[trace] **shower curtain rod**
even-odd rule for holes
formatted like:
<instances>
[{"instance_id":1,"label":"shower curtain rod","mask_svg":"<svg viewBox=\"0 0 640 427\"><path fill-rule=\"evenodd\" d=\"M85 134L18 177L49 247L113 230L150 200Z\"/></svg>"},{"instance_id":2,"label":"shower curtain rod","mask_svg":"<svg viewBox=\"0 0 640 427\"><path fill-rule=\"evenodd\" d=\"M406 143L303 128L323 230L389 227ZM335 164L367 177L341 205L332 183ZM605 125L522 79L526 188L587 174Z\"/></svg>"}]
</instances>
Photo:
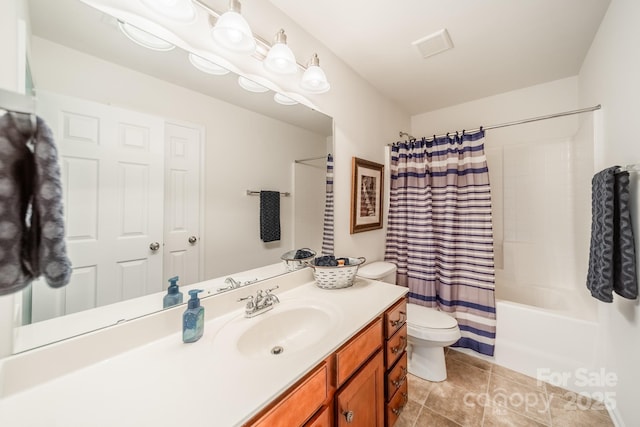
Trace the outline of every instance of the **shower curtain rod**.
<instances>
[{"instance_id":1,"label":"shower curtain rod","mask_svg":"<svg viewBox=\"0 0 640 427\"><path fill-rule=\"evenodd\" d=\"M600 104L590 107L574 110L557 113L525 119L494 125L488 126L484 126L479 128L468 130L464 131L468 133L473 133L482 130L487 130L494 129L511 126L533 122L555 118L560 117L594 111L601 109L601 105ZM436 137L443 137L451 134L456 132L452 132L443 134L439 135L436 135ZM402 134L407 134L405 133L401 131ZM387 145L391 146L393 143Z\"/></svg>"},{"instance_id":2,"label":"shower curtain rod","mask_svg":"<svg viewBox=\"0 0 640 427\"><path fill-rule=\"evenodd\" d=\"M319 160L322 159L326 159L326 156L318 156L316 157L301 159L294 160L295 163L301 163L309 161Z\"/></svg>"}]
</instances>

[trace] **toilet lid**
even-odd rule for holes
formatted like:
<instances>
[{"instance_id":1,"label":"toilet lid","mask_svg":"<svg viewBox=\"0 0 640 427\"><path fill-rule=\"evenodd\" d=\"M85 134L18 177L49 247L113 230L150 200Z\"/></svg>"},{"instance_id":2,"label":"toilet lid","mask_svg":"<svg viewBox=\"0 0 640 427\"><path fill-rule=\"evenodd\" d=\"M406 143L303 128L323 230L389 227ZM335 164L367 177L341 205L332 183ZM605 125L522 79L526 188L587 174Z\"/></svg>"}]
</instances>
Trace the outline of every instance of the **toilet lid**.
<instances>
[{"instance_id":1,"label":"toilet lid","mask_svg":"<svg viewBox=\"0 0 640 427\"><path fill-rule=\"evenodd\" d=\"M388 262L377 261L362 266L357 270L357 275L364 278L373 279L377 280L395 271L396 269L396 265L392 263Z\"/></svg>"},{"instance_id":2,"label":"toilet lid","mask_svg":"<svg viewBox=\"0 0 640 427\"><path fill-rule=\"evenodd\" d=\"M407 318L409 323L413 326L421 328L444 329L454 328L458 325L456 319L449 315L435 309L409 303L407 306Z\"/></svg>"}]
</instances>

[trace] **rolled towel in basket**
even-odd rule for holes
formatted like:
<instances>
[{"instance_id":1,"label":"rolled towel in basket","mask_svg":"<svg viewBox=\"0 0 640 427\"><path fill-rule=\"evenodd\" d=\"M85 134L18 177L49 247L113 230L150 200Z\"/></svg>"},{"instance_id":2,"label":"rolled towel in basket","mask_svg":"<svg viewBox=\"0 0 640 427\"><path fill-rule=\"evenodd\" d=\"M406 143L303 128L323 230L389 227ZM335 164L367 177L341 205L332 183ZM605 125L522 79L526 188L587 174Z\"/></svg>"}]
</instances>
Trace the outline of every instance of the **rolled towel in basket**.
<instances>
[{"instance_id":1,"label":"rolled towel in basket","mask_svg":"<svg viewBox=\"0 0 640 427\"><path fill-rule=\"evenodd\" d=\"M279 241L281 237L280 236L280 193L277 191L260 191L260 236L262 241L266 242Z\"/></svg>"}]
</instances>

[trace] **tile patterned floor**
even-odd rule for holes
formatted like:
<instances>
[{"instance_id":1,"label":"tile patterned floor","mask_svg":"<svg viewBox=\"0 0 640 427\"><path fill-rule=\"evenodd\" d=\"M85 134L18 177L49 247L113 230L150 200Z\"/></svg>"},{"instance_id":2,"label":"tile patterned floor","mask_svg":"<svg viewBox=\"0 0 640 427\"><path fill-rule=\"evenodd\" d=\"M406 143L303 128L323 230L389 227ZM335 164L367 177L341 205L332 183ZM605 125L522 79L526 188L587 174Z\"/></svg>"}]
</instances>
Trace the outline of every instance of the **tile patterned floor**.
<instances>
[{"instance_id":1,"label":"tile patterned floor","mask_svg":"<svg viewBox=\"0 0 640 427\"><path fill-rule=\"evenodd\" d=\"M535 379L481 359L453 350L446 349L447 377L445 382L434 383L409 375L409 401L394 427L495 427L499 426L524 427L614 427L603 404L596 401L587 401L582 395L577 399L576 394L550 384L540 383Z\"/></svg>"}]
</instances>

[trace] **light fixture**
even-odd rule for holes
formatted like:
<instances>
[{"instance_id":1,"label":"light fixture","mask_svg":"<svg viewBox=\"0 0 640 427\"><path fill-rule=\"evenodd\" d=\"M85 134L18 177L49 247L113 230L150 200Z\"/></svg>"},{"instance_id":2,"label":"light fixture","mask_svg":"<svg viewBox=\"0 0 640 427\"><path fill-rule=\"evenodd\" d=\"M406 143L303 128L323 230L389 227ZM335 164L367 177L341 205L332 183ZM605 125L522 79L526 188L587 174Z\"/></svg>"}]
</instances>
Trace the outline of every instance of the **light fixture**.
<instances>
[{"instance_id":1,"label":"light fixture","mask_svg":"<svg viewBox=\"0 0 640 427\"><path fill-rule=\"evenodd\" d=\"M275 102L280 103L278 104L289 106L298 104L298 102L280 93L275 93L274 98Z\"/></svg>"},{"instance_id":2,"label":"light fixture","mask_svg":"<svg viewBox=\"0 0 640 427\"><path fill-rule=\"evenodd\" d=\"M267 92L269 89L262 85L242 76L238 76L238 84L244 89L248 91L253 92L260 93Z\"/></svg>"},{"instance_id":3,"label":"light fixture","mask_svg":"<svg viewBox=\"0 0 640 427\"><path fill-rule=\"evenodd\" d=\"M325 93L330 89L330 85L323 70L319 67L319 58L315 53L309 62L308 66L303 75L300 84L301 88L308 92L315 93Z\"/></svg>"},{"instance_id":4,"label":"light fixture","mask_svg":"<svg viewBox=\"0 0 640 427\"><path fill-rule=\"evenodd\" d=\"M121 31L132 41L146 48L158 51L170 51L176 47L174 45L164 40L138 28L125 22L118 20L118 24Z\"/></svg>"},{"instance_id":5,"label":"light fixture","mask_svg":"<svg viewBox=\"0 0 640 427\"><path fill-rule=\"evenodd\" d=\"M222 76L228 74L230 71L214 62L210 61L192 53L188 53L189 60L194 67L203 72L209 74Z\"/></svg>"},{"instance_id":6,"label":"light fixture","mask_svg":"<svg viewBox=\"0 0 640 427\"><path fill-rule=\"evenodd\" d=\"M196 10L191 0L141 0L148 8L161 15L170 19L184 23L190 23L194 21L196 17Z\"/></svg>"},{"instance_id":7,"label":"light fixture","mask_svg":"<svg viewBox=\"0 0 640 427\"><path fill-rule=\"evenodd\" d=\"M264 59L263 63L266 69L275 73L282 74L292 74L297 72L297 65L295 57L293 53L286 43L286 34L282 28L276 35L274 39L274 43L269 50L266 58Z\"/></svg>"},{"instance_id":8,"label":"light fixture","mask_svg":"<svg viewBox=\"0 0 640 427\"><path fill-rule=\"evenodd\" d=\"M228 11L219 16L212 30L213 39L224 47L235 52L246 53L251 53L255 51L256 43L251 30L247 22L241 15L241 5L239 0L230 0Z\"/></svg>"}]
</instances>

